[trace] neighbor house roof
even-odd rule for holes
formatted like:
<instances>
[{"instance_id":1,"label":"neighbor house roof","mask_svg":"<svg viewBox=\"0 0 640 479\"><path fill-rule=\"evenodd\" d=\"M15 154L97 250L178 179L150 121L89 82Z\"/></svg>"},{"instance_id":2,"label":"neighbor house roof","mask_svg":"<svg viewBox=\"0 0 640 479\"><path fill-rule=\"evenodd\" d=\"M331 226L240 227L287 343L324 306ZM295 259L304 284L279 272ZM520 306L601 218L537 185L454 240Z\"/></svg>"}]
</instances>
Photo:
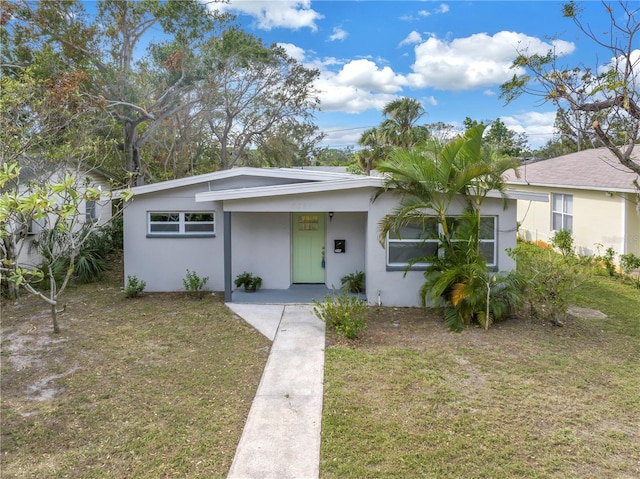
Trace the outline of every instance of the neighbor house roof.
<instances>
[{"instance_id":1,"label":"neighbor house roof","mask_svg":"<svg viewBox=\"0 0 640 479\"><path fill-rule=\"evenodd\" d=\"M512 170L505 174L505 182L512 185L527 185L595 190L627 192L636 192L632 181L638 178L638 175L622 165L616 157L606 148L599 148L586 150L546 160L525 164L519 167L519 179ZM636 149L634 153L636 158L640 158Z\"/></svg>"}]
</instances>

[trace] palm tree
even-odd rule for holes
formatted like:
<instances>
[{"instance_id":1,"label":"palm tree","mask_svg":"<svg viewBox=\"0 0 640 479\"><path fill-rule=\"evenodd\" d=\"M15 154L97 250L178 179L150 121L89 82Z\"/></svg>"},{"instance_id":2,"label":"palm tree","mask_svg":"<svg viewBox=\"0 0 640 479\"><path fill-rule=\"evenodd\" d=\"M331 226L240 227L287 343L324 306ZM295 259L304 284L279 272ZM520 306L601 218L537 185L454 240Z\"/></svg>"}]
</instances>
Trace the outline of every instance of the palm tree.
<instances>
[{"instance_id":1,"label":"palm tree","mask_svg":"<svg viewBox=\"0 0 640 479\"><path fill-rule=\"evenodd\" d=\"M427 113L424 108L418 100L412 98L405 97L386 103L382 113L388 117L381 125L380 129L387 144L407 148L417 145L421 141L425 140L429 135L428 129L424 126L417 126L416 122Z\"/></svg>"},{"instance_id":2,"label":"palm tree","mask_svg":"<svg viewBox=\"0 0 640 479\"><path fill-rule=\"evenodd\" d=\"M364 148L355 153L355 158L362 169L369 175L372 169L376 167L377 162L384 158L386 149L383 142L381 132L378 128L372 128L363 132L358 142Z\"/></svg>"},{"instance_id":3,"label":"palm tree","mask_svg":"<svg viewBox=\"0 0 640 479\"><path fill-rule=\"evenodd\" d=\"M426 211L437 217L441 232L440 241L445 252L444 256L419 260L432 264L425 274L426 283L421 289L421 298L424 305L428 296L435 300L444 300L449 306L448 321L453 330L461 328L462 324L478 313L478 305L470 302L477 299L476 289L483 287L489 295L491 286L486 264L479 251L482 204L491 190L500 192L506 204L505 186L502 176L507 170L517 166L517 162L499 156L482 145L483 125L477 125L455 140L443 146L431 141L421 148L394 149L388 160L379 164L378 169L388 175L383 192L391 190L401 197L397 207L380 221L380 239L383 243L388 232L398 231L409 225L419 225L425 232L429 216ZM460 196L467 202L467 211L453 222L448 214L452 202ZM480 311L489 311L488 298L487 303Z\"/></svg>"}]
</instances>

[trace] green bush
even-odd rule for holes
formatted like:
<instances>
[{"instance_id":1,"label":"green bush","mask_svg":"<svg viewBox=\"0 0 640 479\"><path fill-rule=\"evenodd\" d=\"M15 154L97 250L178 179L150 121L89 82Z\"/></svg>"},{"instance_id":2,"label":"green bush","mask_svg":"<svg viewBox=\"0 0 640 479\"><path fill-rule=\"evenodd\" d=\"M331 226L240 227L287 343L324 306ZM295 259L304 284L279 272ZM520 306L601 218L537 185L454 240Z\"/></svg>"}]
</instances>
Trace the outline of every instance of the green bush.
<instances>
[{"instance_id":1,"label":"green bush","mask_svg":"<svg viewBox=\"0 0 640 479\"><path fill-rule=\"evenodd\" d=\"M234 283L236 287L240 287L244 286L245 290L254 292L258 290L261 286L263 281L261 277L257 276L245 271L236 277Z\"/></svg>"},{"instance_id":2,"label":"green bush","mask_svg":"<svg viewBox=\"0 0 640 479\"><path fill-rule=\"evenodd\" d=\"M524 280L523 294L527 301L532 315L538 318L548 320L557 325L562 325L562 321L567 311L572 293L589 278L588 271L581 262L579 258L565 256L529 243L520 242L514 250L510 250L509 254L516 259L518 273Z\"/></svg>"},{"instance_id":3,"label":"green bush","mask_svg":"<svg viewBox=\"0 0 640 479\"><path fill-rule=\"evenodd\" d=\"M183 284L186 291L194 293L200 293L200 297L204 291L204 287L208 281L209 277L199 277L198 274L187 269L185 278L183 278Z\"/></svg>"},{"instance_id":4,"label":"green bush","mask_svg":"<svg viewBox=\"0 0 640 479\"><path fill-rule=\"evenodd\" d=\"M574 240L569 230L562 230L560 231L556 231L551 239L551 243L553 247L560 251L564 256L574 256Z\"/></svg>"},{"instance_id":5,"label":"green bush","mask_svg":"<svg viewBox=\"0 0 640 479\"><path fill-rule=\"evenodd\" d=\"M636 269L640 268L640 256L636 256L635 254L631 253L625 254L620 254L620 264L622 271L628 274L632 271Z\"/></svg>"},{"instance_id":6,"label":"green bush","mask_svg":"<svg viewBox=\"0 0 640 479\"><path fill-rule=\"evenodd\" d=\"M354 273L352 273L341 278L341 283L342 287L347 289L350 293L361 293L365 291L365 273L362 271L357 271Z\"/></svg>"},{"instance_id":7,"label":"green bush","mask_svg":"<svg viewBox=\"0 0 640 479\"><path fill-rule=\"evenodd\" d=\"M366 327L366 319L365 315L367 307L364 301L350 295L347 291L343 291L342 295L327 295L322 303L314 299L314 306L313 311L315 315L326 323L328 327L332 328L339 334L349 339L356 339L361 331Z\"/></svg>"},{"instance_id":8,"label":"green bush","mask_svg":"<svg viewBox=\"0 0 640 479\"><path fill-rule=\"evenodd\" d=\"M127 298L134 298L138 296L143 291L146 286L146 281L140 280L135 276L129 275L127 277L127 282L124 289L125 294Z\"/></svg>"}]
</instances>

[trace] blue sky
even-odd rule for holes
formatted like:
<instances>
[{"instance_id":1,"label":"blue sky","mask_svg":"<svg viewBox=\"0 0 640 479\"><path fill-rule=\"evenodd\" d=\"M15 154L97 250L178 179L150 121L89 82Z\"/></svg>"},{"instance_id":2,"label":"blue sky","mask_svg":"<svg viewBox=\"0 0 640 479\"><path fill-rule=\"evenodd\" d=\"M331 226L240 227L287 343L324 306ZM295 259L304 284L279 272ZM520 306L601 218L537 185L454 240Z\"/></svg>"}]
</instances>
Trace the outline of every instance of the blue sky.
<instances>
[{"instance_id":1,"label":"blue sky","mask_svg":"<svg viewBox=\"0 0 640 479\"><path fill-rule=\"evenodd\" d=\"M316 87L320 93L321 111L316 116L317 124L327 135L323 145L338 148L354 146L363 130L378 125L383 119L381 111L385 104L396 98L407 96L420 100L428 113L421 121L427 123L444 122L460 127L466 116L479 121L499 118L512 130L526 133L532 147L539 147L551 138L556 109L550 104L541 104L535 97L524 97L508 106L499 97L499 85L511 77L514 71L509 68L519 48L527 47L530 52L546 53L552 44L563 53L560 64L573 67L583 64L594 68L611 60L611 53L586 37L571 20L561 17L562 1L375 1L275 0L267 1L231 0L229 5L215 7L233 12L246 30L263 39L266 44L277 43L286 48L289 54L307 66L320 69L321 75ZM599 0L583 2L583 23L591 25L599 33L609 30L608 16Z\"/></svg>"}]
</instances>

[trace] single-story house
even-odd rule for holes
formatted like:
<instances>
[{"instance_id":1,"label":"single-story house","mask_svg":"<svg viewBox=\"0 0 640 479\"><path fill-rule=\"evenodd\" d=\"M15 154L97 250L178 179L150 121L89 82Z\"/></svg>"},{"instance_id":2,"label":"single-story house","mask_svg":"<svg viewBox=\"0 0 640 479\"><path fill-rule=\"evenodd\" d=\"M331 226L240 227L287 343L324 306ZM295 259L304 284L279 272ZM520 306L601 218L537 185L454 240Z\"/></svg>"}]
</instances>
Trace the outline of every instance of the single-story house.
<instances>
[{"instance_id":1,"label":"single-story house","mask_svg":"<svg viewBox=\"0 0 640 479\"><path fill-rule=\"evenodd\" d=\"M549 244L556 231L569 230L572 234L577 252L585 255L604 254L607 248L613 248L617 254L633 253L640 256L640 193L632 182L639 179L637 175L622 165L607 148L597 148L578 152L546 160L523 164L519 169L519 179L512 170L505 177L507 184L521 191L546 195L546 202L518 199L518 213L519 231L522 238L531 241L541 240Z\"/></svg>"},{"instance_id":2,"label":"single-story house","mask_svg":"<svg viewBox=\"0 0 640 479\"><path fill-rule=\"evenodd\" d=\"M295 168L236 168L131 188L134 197L124 210L124 274L146 282L146 292L182 291L187 269L201 277L208 277L207 289L225 292L225 300L233 301L235 277L246 271L262 277L264 290L286 290L294 284L318 284L339 290L343 276L360 271L365 272L368 303L401 306L419 306L418 290L423 283L425 265L417 264L405 271L410 259L437 245L437 239L425 241L414 230L380 240L378 224L399 199L389 191L374 199L384 182L383 177L355 175L333 169ZM515 263L504 250L516 245L516 199L509 199L507 210L498 194L485 200L482 213L489 231L482 240L482 247L490 264L497 270L512 270ZM452 206L451 216L460 214L465 204L461 201Z\"/></svg>"}]
</instances>

